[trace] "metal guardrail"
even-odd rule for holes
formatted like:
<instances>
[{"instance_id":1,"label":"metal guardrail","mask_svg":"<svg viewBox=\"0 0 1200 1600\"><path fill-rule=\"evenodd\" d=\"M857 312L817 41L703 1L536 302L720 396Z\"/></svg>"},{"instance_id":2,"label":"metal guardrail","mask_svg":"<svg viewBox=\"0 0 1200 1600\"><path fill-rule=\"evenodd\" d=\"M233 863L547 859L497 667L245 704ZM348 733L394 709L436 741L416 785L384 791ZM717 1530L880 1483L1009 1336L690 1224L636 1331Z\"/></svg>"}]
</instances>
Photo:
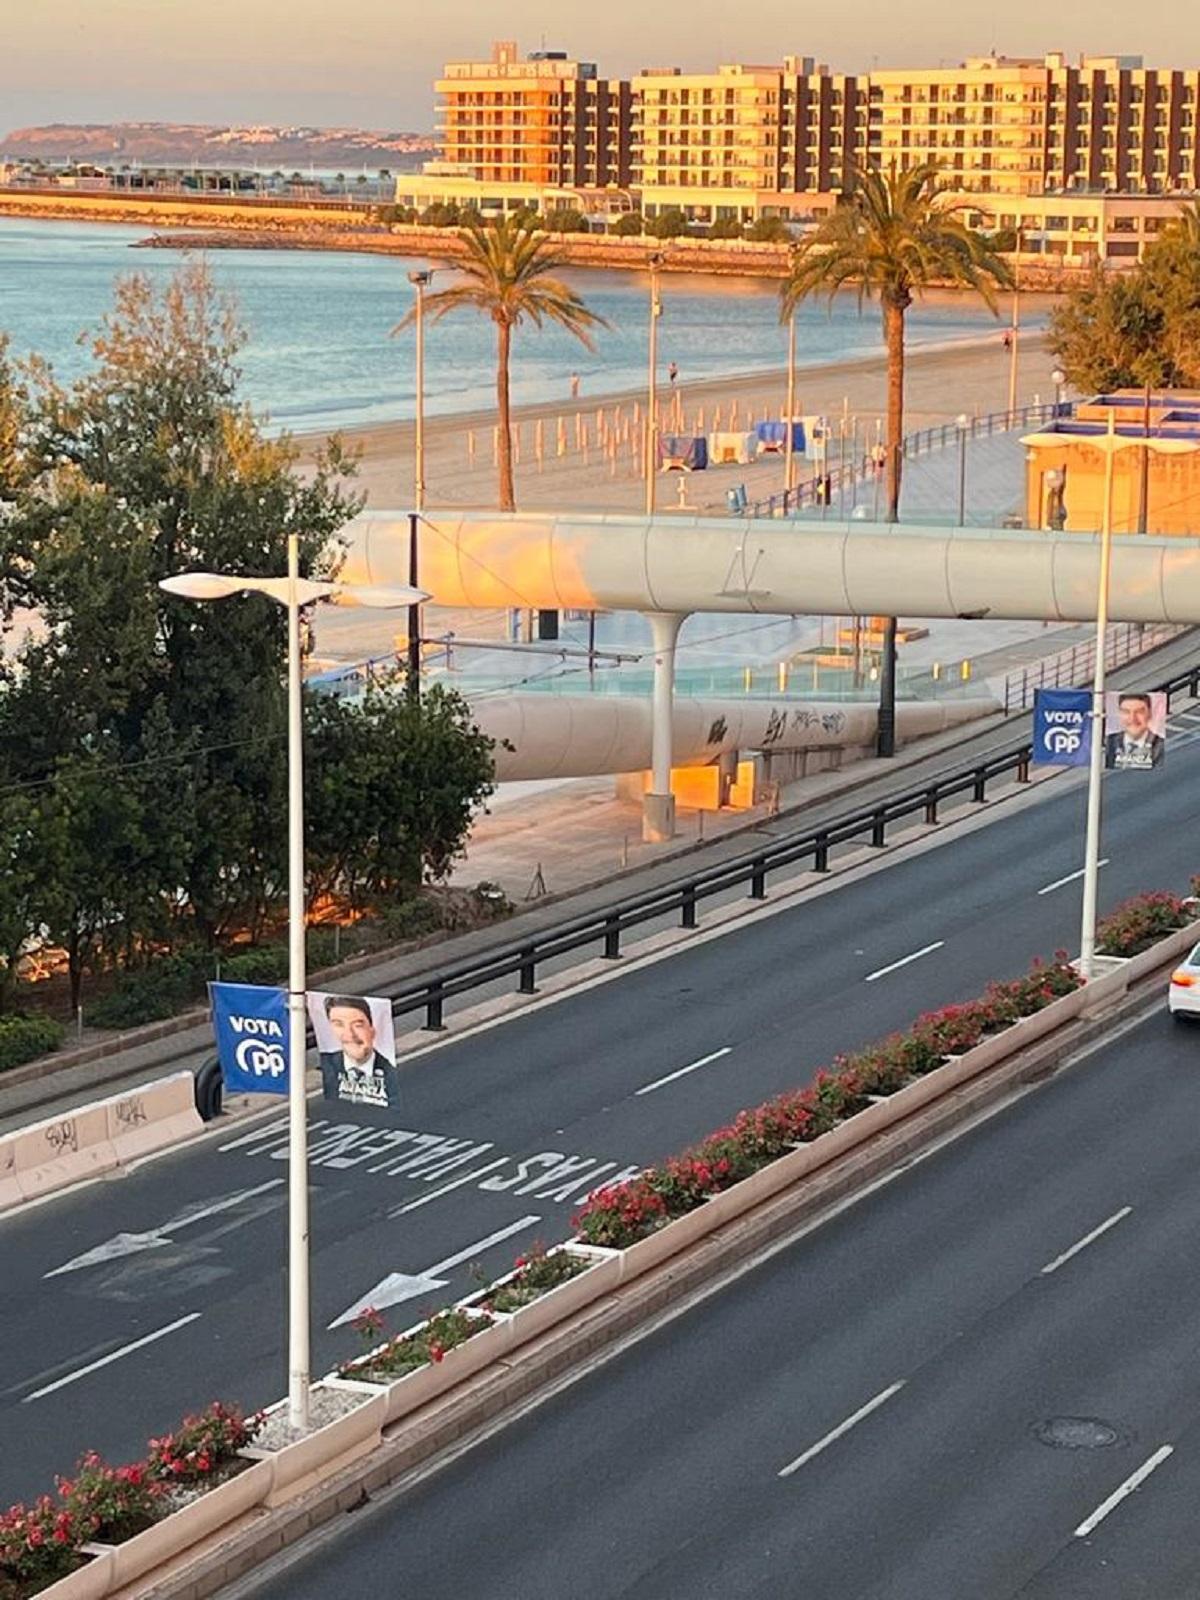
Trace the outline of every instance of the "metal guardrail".
<instances>
[{"instance_id":1,"label":"metal guardrail","mask_svg":"<svg viewBox=\"0 0 1200 1600\"><path fill-rule=\"evenodd\" d=\"M1005 676L1003 702L1005 713L1011 714L1030 708L1037 689L1070 686L1090 680L1094 670L1096 648L1094 638L1071 646L1029 665L1011 671ZM1112 670L1176 637L1184 628L1175 625L1126 623L1111 627L1106 640L1105 658L1107 669Z\"/></svg>"},{"instance_id":2,"label":"metal guardrail","mask_svg":"<svg viewBox=\"0 0 1200 1600\"><path fill-rule=\"evenodd\" d=\"M829 509L836 497L844 498L847 489L873 482L884 471L867 457L818 474L789 491L783 491L746 505L738 514L749 517L783 517L808 507ZM1043 424L1072 414L1074 402L1061 401L1021 407L1014 411L1001 411L975 417L963 432L969 440ZM959 433L957 423L951 422L905 434L902 446L903 459L910 460L957 442Z\"/></svg>"},{"instance_id":3,"label":"metal guardrail","mask_svg":"<svg viewBox=\"0 0 1200 1600\"><path fill-rule=\"evenodd\" d=\"M815 872L827 872L833 848L865 838L873 848L884 848L889 826L917 815L927 824L937 823L943 802L966 795L972 804L985 802L989 783L1013 773L1020 784L1029 781L1032 746L1027 741L1012 751L1001 753L812 830L776 839L732 861L709 867L680 882L641 894L392 991L390 997L394 1016L425 1010L424 1029L439 1031L444 1028L444 1007L449 1000L505 978L517 977L517 993L535 994L537 970L540 964L591 946L599 946L604 960L618 960L623 936L640 925L678 913L680 928L695 929L702 902L744 884L752 900L765 900L769 874L808 861ZM1199 664L1157 686L1169 697L1186 688L1194 699L1200 692Z\"/></svg>"}]
</instances>

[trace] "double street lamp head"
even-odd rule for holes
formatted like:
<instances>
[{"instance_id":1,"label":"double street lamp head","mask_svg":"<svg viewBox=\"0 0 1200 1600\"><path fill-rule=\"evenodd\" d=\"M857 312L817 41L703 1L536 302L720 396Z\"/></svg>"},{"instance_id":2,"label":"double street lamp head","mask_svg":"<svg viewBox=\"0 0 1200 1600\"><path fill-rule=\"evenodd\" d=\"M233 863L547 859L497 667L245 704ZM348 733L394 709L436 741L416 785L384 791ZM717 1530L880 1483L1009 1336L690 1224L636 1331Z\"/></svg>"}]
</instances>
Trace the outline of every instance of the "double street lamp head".
<instances>
[{"instance_id":1,"label":"double street lamp head","mask_svg":"<svg viewBox=\"0 0 1200 1600\"><path fill-rule=\"evenodd\" d=\"M377 609L400 608L425 602L431 597L426 591L406 586L356 586L321 580L297 579L293 581L286 577L263 577L195 571L178 574L159 581L159 588L174 596L200 602L224 599L242 593L262 593L284 607L292 602L301 607L320 601L343 607L358 606Z\"/></svg>"}]
</instances>

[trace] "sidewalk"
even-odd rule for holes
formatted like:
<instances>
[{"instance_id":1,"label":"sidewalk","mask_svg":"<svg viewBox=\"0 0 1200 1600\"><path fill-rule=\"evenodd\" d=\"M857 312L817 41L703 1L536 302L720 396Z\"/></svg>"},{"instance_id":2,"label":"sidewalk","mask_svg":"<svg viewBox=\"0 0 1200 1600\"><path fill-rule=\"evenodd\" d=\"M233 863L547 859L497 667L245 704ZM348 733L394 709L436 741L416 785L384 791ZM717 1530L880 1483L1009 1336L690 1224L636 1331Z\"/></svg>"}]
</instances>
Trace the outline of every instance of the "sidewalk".
<instances>
[{"instance_id":1,"label":"sidewalk","mask_svg":"<svg viewBox=\"0 0 1200 1600\"><path fill-rule=\"evenodd\" d=\"M467 886L486 880L500 884L516 905L568 893L627 869L663 862L709 841L726 838L768 821L767 807L760 805L748 810L708 812L682 807L677 814L678 837L669 846L642 843L640 805L616 798L612 776L573 780L550 780L502 786L487 812L474 824L466 858L456 866L452 881ZM871 759L812 774L784 786L780 798L780 818L858 790L869 782L944 753L961 760L1004 721L998 713L921 740L889 761ZM1091 638L1095 628L1085 624L1040 628L1034 635L1018 636L972 659L973 693L987 699L1007 672ZM958 623L961 634L979 636L980 623ZM924 650L927 661L936 658L932 649Z\"/></svg>"}]
</instances>

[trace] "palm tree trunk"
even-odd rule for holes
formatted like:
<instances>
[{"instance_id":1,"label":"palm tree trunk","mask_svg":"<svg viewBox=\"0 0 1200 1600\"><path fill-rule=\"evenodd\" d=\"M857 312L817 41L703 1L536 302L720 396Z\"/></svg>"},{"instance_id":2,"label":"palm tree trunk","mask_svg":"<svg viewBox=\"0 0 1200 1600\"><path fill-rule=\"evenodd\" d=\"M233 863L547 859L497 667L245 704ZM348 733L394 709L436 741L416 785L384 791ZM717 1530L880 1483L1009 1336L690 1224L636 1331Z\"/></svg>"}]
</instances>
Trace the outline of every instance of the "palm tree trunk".
<instances>
[{"instance_id":1,"label":"palm tree trunk","mask_svg":"<svg viewBox=\"0 0 1200 1600\"><path fill-rule=\"evenodd\" d=\"M497 373L496 377L499 424L499 489L500 511L510 512L515 510L515 496L513 470L510 396L510 372L511 328L507 322L499 322L497 326L498 342Z\"/></svg>"},{"instance_id":2,"label":"palm tree trunk","mask_svg":"<svg viewBox=\"0 0 1200 1600\"><path fill-rule=\"evenodd\" d=\"M905 345L904 307L899 304L884 304L884 320L888 369L887 419L886 430L887 438L886 521L891 525L898 521L902 471ZM880 701L877 729L877 754L888 759L895 754L896 686L896 617L889 617L885 620L880 680Z\"/></svg>"}]
</instances>

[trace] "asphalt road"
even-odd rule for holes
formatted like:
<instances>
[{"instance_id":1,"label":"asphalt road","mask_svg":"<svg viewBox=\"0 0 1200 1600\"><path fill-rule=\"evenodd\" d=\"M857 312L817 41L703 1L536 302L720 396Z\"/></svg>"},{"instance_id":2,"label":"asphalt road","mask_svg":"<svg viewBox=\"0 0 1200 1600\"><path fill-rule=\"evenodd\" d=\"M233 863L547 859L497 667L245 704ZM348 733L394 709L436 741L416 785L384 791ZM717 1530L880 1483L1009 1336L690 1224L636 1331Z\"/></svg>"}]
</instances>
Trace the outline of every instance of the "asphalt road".
<instances>
[{"instance_id":1,"label":"asphalt road","mask_svg":"<svg viewBox=\"0 0 1200 1600\"><path fill-rule=\"evenodd\" d=\"M1200 1037L1158 1014L1072 1072L1029 1094L408 1493L356 1514L252 1591L259 1600L399 1592L433 1600L518 1596L523 1600L774 1600L794 1595L810 1600L1195 1600L1200 1566L1194 1504L1200 1484L1200 1368L1196 1356L1200 1195L1193 1144L1200 1115ZM1141 1473L1136 1493L1114 1498Z\"/></svg>"},{"instance_id":2,"label":"asphalt road","mask_svg":"<svg viewBox=\"0 0 1200 1600\"><path fill-rule=\"evenodd\" d=\"M389 1326L400 1329L469 1287L472 1261L493 1277L533 1238L562 1238L585 1190L673 1151L770 1093L802 1082L833 1056L907 1022L924 1008L977 993L988 980L1022 971L1032 955L1077 942L1083 788L1059 778L982 828L793 907L418 1058L405 1068L401 1128L372 1112L314 1106L312 1145L314 1371L323 1371L354 1348L351 1334L328 1325L391 1273L435 1273L446 1289L394 1307ZM281 1116L223 1131L121 1178L63 1196L0 1222L0 1501L40 1490L87 1446L117 1458L140 1451L146 1437L216 1395L256 1406L283 1392L285 1138ZM1108 781L1102 906L1147 886L1184 887L1199 862L1192 795L1200 770L1193 711L1182 713L1166 768Z\"/></svg>"}]
</instances>

